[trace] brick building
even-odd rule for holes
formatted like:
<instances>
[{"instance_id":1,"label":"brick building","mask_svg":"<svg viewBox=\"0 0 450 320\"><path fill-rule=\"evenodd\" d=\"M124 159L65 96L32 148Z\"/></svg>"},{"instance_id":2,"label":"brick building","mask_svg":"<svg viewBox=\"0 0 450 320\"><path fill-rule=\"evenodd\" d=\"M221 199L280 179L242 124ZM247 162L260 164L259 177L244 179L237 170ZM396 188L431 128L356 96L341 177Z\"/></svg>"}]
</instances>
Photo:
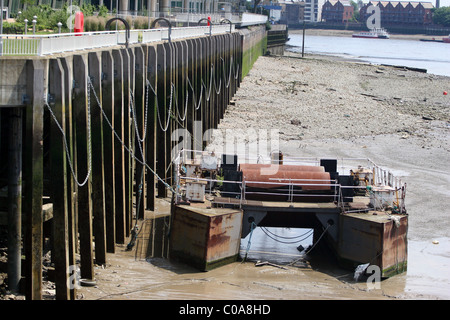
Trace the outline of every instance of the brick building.
<instances>
[{"instance_id":1,"label":"brick building","mask_svg":"<svg viewBox=\"0 0 450 320\"><path fill-rule=\"evenodd\" d=\"M398 1L371 1L360 8L360 21L366 21L368 17L373 13L371 12L367 13L367 8L372 5L380 7L381 21L381 25L385 26L388 25L427 25L432 23L432 10L434 7L431 2Z\"/></svg>"},{"instance_id":2,"label":"brick building","mask_svg":"<svg viewBox=\"0 0 450 320\"><path fill-rule=\"evenodd\" d=\"M354 8L348 0L327 0L322 7L322 13L321 20L328 23L344 23L349 21L353 18Z\"/></svg>"}]
</instances>

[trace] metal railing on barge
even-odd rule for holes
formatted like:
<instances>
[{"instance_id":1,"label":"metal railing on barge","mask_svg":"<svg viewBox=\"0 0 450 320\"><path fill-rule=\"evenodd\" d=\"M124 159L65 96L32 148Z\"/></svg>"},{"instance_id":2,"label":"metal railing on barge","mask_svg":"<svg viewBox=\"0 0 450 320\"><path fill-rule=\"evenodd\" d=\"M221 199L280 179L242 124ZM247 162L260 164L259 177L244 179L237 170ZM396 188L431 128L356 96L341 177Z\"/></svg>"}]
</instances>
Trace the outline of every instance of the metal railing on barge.
<instances>
[{"instance_id":1,"label":"metal railing on barge","mask_svg":"<svg viewBox=\"0 0 450 320\"><path fill-rule=\"evenodd\" d=\"M187 176L182 175L182 165L191 159L186 155L204 154L217 157L219 167L220 160L222 155L217 156L214 152L209 152L194 150L181 150L178 156L173 162L175 165L175 189L178 195L180 195L180 188L183 181L197 182L203 181L209 187L204 190L212 196L215 191L212 186L215 184L233 184L238 185L240 192L226 191L227 195L231 195L238 200L241 208L247 197L245 195L270 196L278 196L286 198L286 202L291 203L295 202L295 197L306 197L317 198L326 197L345 213L357 212L373 210L373 208L360 209L352 210L345 206L347 201L342 192L345 189L351 189L358 190L364 193L371 193L374 187L389 188L397 195L394 201L397 208L393 208L400 213L406 213L404 199L405 201L406 184L399 178L394 176L392 172L381 167L368 158L335 158L337 161L337 167L340 174L354 174L353 170L358 169L365 169L370 171L372 175L371 182L367 181L365 185L352 185L354 186L343 185L336 179L323 180L311 179L269 178L270 182L256 181L246 180L243 175L242 181L238 181L218 179L210 177L206 178ZM321 159L312 157L289 157L282 160L283 164L303 165L307 164L319 166ZM295 193L296 189L304 187L328 187L334 191L330 194L312 193ZM256 157L245 157L241 163L249 163L276 164L271 157L265 158L260 155ZM278 185L286 189L273 189L269 192L250 190L248 188L248 184L273 185ZM383 207L381 204L374 207ZM360 165L365 161L365 166Z\"/></svg>"}]
</instances>

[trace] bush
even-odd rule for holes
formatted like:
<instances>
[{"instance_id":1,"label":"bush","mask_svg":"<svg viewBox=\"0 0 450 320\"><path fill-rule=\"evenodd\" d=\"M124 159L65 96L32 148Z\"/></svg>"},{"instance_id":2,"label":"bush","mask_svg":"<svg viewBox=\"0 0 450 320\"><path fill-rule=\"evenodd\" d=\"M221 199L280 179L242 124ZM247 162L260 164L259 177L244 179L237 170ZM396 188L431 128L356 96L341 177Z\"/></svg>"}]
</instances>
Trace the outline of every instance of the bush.
<instances>
[{"instance_id":1,"label":"bush","mask_svg":"<svg viewBox=\"0 0 450 320\"><path fill-rule=\"evenodd\" d=\"M89 16L84 19L84 31L88 32L89 31L104 31L105 29L106 22L106 18L98 16Z\"/></svg>"},{"instance_id":2,"label":"bush","mask_svg":"<svg viewBox=\"0 0 450 320\"><path fill-rule=\"evenodd\" d=\"M450 27L450 7L440 7L442 8L435 9L433 13L433 22L436 24L441 25L445 27Z\"/></svg>"},{"instance_id":3,"label":"bush","mask_svg":"<svg viewBox=\"0 0 450 320\"><path fill-rule=\"evenodd\" d=\"M4 23L3 21L3 33L6 34L20 34L24 33L24 25L20 23L10 23L5 21Z\"/></svg>"},{"instance_id":4,"label":"bush","mask_svg":"<svg viewBox=\"0 0 450 320\"><path fill-rule=\"evenodd\" d=\"M36 30L51 30L58 31L57 23L62 22L61 32L68 32L69 30L67 22L71 15L67 10L68 7L66 2L61 10L54 10L48 5L28 5L26 10L24 10L20 16L16 19L18 26L22 26L22 31L24 26L24 20L28 18L28 27L31 29L33 17L36 16L37 18ZM84 15L85 31L97 31L105 29L106 19L108 10L106 6L97 6L90 4L83 4L80 8ZM98 17L93 15L95 10L98 10Z\"/></svg>"},{"instance_id":5,"label":"bush","mask_svg":"<svg viewBox=\"0 0 450 320\"><path fill-rule=\"evenodd\" d=\"M134 20L134 29L148 29L149 27L149 23L148 25L149 20L148 17L136 17Z\"/></svg>"}]
</instances>

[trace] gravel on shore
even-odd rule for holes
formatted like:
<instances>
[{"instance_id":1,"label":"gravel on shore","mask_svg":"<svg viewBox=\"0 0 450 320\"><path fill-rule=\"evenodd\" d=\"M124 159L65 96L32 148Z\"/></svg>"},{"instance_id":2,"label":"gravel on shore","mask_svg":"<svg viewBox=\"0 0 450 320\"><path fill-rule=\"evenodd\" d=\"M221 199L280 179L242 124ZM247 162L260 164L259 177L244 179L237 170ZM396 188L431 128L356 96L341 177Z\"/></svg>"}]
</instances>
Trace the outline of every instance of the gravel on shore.
<instances>
[{"instance_id":1,"label":"gravel on shore","mask_svg":"<svg viewBox=\"0 0 450 320\"><path fill-rule=\"evenodd\" d=\"M263 56L258 59L234 96L235 103L229 106L207 149L218 153L229 150L224 144L237 137L246 142L246 148L260 138L247 134L253 129L278 130L279 148L286 156L303 157L369 158L379 165L386 167L408 184L407 208L409 213L409 238L428 242L430 237L448 237L447 231L450 227L450 221L447 217L450 193L448 188L450 181L450 96L443 93L450 91L450 77L441 76L391 67L346 61L327 56L307 56L303 59L293 53L285 53L290 55L273 57Z\"/></svg>"},{"instance_id":2,"label":"gravel on shore","mask_svg":"<svg viewBox=\"0 0 450 320\"><path fill-rule=\"evenodd\" d=\"M289 56L261 57L257 60L250 73L243 81L234 98L235 104L228 107L225 115L219 126L221 130L231 129L236 132L250 128L278 129L281 140L297 140L339 138L347 139L364 136L374 136L382 134L396 134L405 138L414 135L422 139L422 146L436 145L450 152L449 137L431 137L426 133L434 126L448 131L450 124L450 96L443 93L450 90L450 77L446 77L391 67L344 61L330 57L311 56L302 59L290 52Z\"/></svg>"}]
</instances>

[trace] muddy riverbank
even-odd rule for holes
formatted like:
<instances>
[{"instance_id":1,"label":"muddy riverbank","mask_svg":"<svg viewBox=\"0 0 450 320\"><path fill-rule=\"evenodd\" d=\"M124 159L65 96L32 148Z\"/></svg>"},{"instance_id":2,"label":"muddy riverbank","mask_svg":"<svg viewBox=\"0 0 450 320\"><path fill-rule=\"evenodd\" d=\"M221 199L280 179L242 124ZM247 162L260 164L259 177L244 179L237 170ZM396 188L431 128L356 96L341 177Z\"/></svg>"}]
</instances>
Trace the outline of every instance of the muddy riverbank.
<instances>
[{"instance_id":1,"label":"muddy riverbank","mask_svg":"<svg viewBox=\"0 0 450 320\"><path fill-rule=\"evenodd\" d=\"M352 271L337 268L334 259L326 255L302 256L294 247L283 247L277 252L283 259L268 254L230 264L205 273L161 258L136 257L135 251L126 251L126 244L117 248L117 253L107 255L107 265L95 267L96 286L79 288L77 295L78 300L220 300L386 300L409 299L450 299L450 236L449 202L450 168L450 96L442 94L450 89L450 78L388 67L382 67L310 56L306 59L291 57L260 57L242 83L214 137L225 136L227 129L238 135L246 135L249 129L273 129L279 132L279 149L286 155L308 157L368 157L378 164L390 168L407 183L407 207L409 214L408 272L382 281L380 289L370 289L364 281L355 282ZM268 250L262 236L255 235L250 250L263 252ZM223 151L223 141L216 139L210 143L209 150ZM264 258L282 267L269 265L255 266L256 259ZM161 213L168 210L168 204L160 199L155 210ZM55 290L50 287L43 294L51 300ZM247 246L241 245L244 254Z\"/></svg>"},{"instance_id":2,"label":"muddy riverbank","mask_svg":"<svg viewBox=\"0 0 450 320\"><path fill-rule=\"evenodd\" d=\"M235 134L246 135L249 129L275 129L279 131L279 147L286 155L310 157L369 157L377 163L390 168L408 183L407 206L410 215L408 272L382 281L380 289L369 289L365 282L354 282L352 271L339 269L331 257L324 255L304 257L292 246L280 248L277 257L263 252L270 251L265 238L255 234L250 250L264 254L252 256L253 260L237 262L205 273L163 259L135 260L133 253L120 248L118 253L110 256L108 266L96 268L97 286L79 290L80 299L221 299L280 300L319 299L323 300L346 299L372 300L415 299L450 299L449 254L450 250L448 209L450 177L450 130L449 97L442 94L450 88L449 78L391 68L312 57L301 59L297 57L260 57L242 84L235 97L235 104L229 107L214 137L225 137L228 128ZM224 141L216 138L209 146L210 150L222 151ZM268 265L257 267L254 260L262 258L273 262L282 268ZM244 254L247 245L241 245L241 249ZM291 264L297 260L303 263Z\"/></svg>"}]
</instances>

